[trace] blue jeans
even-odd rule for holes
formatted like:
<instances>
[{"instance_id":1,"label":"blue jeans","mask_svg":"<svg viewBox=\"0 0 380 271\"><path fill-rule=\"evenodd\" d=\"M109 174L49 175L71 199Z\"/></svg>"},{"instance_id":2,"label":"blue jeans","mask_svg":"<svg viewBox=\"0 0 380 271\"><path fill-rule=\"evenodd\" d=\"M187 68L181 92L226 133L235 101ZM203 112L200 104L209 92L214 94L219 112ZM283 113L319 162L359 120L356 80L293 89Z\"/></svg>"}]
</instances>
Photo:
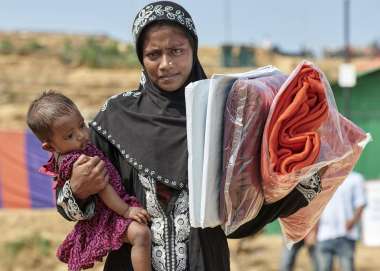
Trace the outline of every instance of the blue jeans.
<instances>
[{"instance_id":1,"label":"blue jeans","mask_svg":"<svg viewBox=\"0 0 380 271\"><path fill-rule=\"evenodd\" d=\"M289 249L285 246L283 250L283 255L281 263L280 271L293 271L296 260L297 255L299 251L304 245L304 241L303 240L297 243L296 243ZM313 267L313 271L319 271L317 256L315 246L311 246L307 247L311 262Z\"/></svg>"},{"instance_id":2,"label":"blue jeans","mask_svg":"<svg viewBox=\"0 0 380 271\"><path fill-rule=\"evenodd\" d=\"M355 241L344 237L339 237L339 238L322 241L318 242L317 246L318 252L318 256L320 268L321 271L333 271L333 260L335 255L339 259L340 265L342 271L355 271L354 263Z\"/></svg>"}]
</instances>

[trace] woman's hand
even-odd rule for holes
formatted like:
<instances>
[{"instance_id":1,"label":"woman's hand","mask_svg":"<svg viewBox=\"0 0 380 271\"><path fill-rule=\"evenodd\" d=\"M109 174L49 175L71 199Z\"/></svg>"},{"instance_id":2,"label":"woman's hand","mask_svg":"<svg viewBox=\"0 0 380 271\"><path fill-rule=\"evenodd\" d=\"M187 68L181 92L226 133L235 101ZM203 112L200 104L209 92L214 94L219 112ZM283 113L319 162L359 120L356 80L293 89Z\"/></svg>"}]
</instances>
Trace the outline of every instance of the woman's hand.
<instances>
[{"instance_id":1,"label":"woman's hand","mask_svg":"<svg viewBox=\"0 0 380 271\"><path fill-rule=\"evenodd\" d=\"M73 165L72 174L70 180L71 189L76 198L85 199L92 195L97 193L104 189L108 182L108 176L104 161L102 161L98 156L90 157L85 155L81 155Z\"/></svg>"},{"instance_id":2,"label":"woman's hand","mask_svg":"<svg viewBox=\"0 0 380 271\"><path fill-rule=\"evenodd\" d=\"M144 209L140 207L129 207L124 216L125 218L129 218L134 220L142 224L148 224L148 222L150 219L150 217L147 211Z\"/></svg>"}]
</instances>

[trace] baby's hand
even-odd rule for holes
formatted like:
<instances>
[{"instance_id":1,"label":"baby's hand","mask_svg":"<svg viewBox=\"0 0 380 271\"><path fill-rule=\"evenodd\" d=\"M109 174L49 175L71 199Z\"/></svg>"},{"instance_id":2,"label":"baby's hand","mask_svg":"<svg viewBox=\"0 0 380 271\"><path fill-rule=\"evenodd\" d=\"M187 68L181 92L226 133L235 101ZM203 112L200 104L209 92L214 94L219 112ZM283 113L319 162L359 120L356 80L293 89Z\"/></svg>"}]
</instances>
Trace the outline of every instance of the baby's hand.
<instances>
[{"instance_id":1,"label":"baby's hand","mask_svg":"<svg viewBox=\"0 0 380 271\"><path fill-rule=\"evenodd\" d=\"M134 220L142 224L148 224L148 222L150 219L150 217L147 211L144 209L140 207L129 207L127 211L124 216L125 218L129 218Z\"/></svg>"}]
</instances>

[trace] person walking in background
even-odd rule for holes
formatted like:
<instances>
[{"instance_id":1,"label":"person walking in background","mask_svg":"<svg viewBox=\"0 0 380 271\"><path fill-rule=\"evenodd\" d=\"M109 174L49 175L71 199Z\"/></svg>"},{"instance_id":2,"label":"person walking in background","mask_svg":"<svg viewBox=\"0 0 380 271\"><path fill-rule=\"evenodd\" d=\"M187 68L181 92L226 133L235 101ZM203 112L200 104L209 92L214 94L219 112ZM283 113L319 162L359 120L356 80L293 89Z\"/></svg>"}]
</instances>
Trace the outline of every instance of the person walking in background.
<instances>
[{"instance_id":1,"label":"person walking in background","mask_svg":"<svg viewBox=\"0 0 380 271\"><path fill-rule=\"evenodd\" d=\"M364 185L364 177L359 173L355 172L351 172L343 183L337 190L323 212L318 224L317 243L317 249L319 264L322 271L329 271L333 270L333 260L335 256L339 258L340 265L342 271L351 271L355 270L355 262L354 260L356 241L360 238L359 225L362 213L366 205L366 197Z\"/></svg>"},{"instance_id":2,"label":"person walking in background","mask_svg":"<svg viewBox=\"0 0 380 271\"><path fill-rule=\"evenodd\" d=\"M294 244L289 248L284 246L281 263L280 271L290 271L294 270L295 265L297 256L299 252L302 247L306 247L310 258L313 271L319 271L319 263L317 257L316 247L317 227L315 226L305 237L304 239Z\"/></svg>"}]
</instances>

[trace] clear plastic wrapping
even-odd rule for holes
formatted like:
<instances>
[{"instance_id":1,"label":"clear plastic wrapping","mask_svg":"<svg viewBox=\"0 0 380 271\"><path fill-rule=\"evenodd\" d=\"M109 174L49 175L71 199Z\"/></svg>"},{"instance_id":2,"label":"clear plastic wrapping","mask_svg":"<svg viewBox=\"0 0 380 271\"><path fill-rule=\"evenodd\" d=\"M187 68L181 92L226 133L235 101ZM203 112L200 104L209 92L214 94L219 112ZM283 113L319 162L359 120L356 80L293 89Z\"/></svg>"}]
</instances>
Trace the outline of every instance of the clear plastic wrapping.
<instances>
[{"instance_id":1,"label":"clear plastic wrapping","mask_svg":"<svg viewBox=\"0 0 380 271\"><path fill-rule=\"evenodd\" d=\"M369 134L365 134L359 127L341 115L339 115L339 122L345 142L353 148L346 155L342 156L340 160L336 160L326 166L324 173L321 176L322 192L315 197L309 204L292 215L285 218L280 218L280 224L287 243L293 243L303 239L305 235L309 232L318 221L326 205L339 186L347 177L352 170L360 156L365 146L371 138Z\"/></svg>"},{"instance_id":2,"label":"clear plastic wrapping","mask_svg":"<svg viewBox=\"0 0 380 271\"><path fill-rule=\"evenodd\" d=\"M229 235L241 225L255 217L260 209L264 201L263 193L261 187L260 158L261 140L265 122L271 105L275 95L282 84L286 81L286 76L278 72L267 76L251 79L239 79L233 85L226 101L224 120L223 170L220 193L220 215L224 225L224 231Z\"/></svg>"},{"instance_id":3,"label":"clear plastic wrapping","mask_svg":"<svg viewBox=\"0 0 380 271\"><path fill-rule=\"evenodd\" d=\"M301 182L309 179L319 171L321 175L322 192L305 207L288 217L279 219L287 242L296 242L302 239L314 225L320 216L323 209L337 188L353 168L370 136L340 114L337 109L331 88L325 76L316 66L309 62L303 60L297 67L282 86L272 104L264 130L261 155L262 186L265 202L270 203L275 202L284 197Z\"/></svg>"},{"instance_id":4,"label":"clear plastic wrapping","mask_svg":"<svg viewBox=\"0 0 380 271\"><path fill-rule=\"evenodd\" d=\"M231 234L240 226L256 217L263 204L276 202L286 196L294 189L298 189L310 203L288 217L280 217L280 222L287 244L301 240L314 226L332 195L353 168L366 144L371 137L340 114L337 109L331 88L324 74L312 63L303 60L288 78L272 67L266 67L243 74L221 75L214 75L211 79L199 81L186 87L186 99L189 163L189 199L190 221L192 227L212 227L222 224L227 235ZM312 197L300 189L299 183L307 184L316 174L320 175L322 191Z\"/></svg>"},{"instance_id":5,"label":"clear plastic wrapping","mask_svg":"<svg viewBox=\"0 0 380 271\"><path fill-rule=\"evenodd\" d=\"M213 75L211 79L198 81L188 85L185 90L186 106L187 130L188 152L188 165L189 179L188 183L189 191L189 213L191 226L204 228L209 227L214 227L222 224L222 220L220 216L220 207L221 181L223 172L222 168L223 152L223 130L225 106L228 95L233 84L236 80L246 78L255 78L264 77L279 72L275 67L267 66L246 73Z\"/></svg>"}]
</instances>

